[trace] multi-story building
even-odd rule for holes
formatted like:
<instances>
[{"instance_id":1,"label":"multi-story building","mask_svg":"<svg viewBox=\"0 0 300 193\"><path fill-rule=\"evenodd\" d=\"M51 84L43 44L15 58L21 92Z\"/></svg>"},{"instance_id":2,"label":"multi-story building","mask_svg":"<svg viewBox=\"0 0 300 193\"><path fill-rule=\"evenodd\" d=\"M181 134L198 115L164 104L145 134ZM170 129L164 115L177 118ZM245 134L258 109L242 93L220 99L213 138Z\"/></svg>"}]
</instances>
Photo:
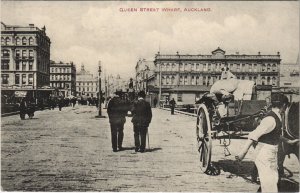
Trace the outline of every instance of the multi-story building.
<instances>
[{"instance_id":1,"label":"multi-story building","mask_svg":"<svg viewBox=\"0 0 300 193\"><path fill-rule=\"evenodd\" d=\"M140 59L137 63L135 69L136 73L135 82L135 89L138 90L143 90L148 91L148 81L149 77L150 77L155 74L154 67L154 62L152 61L148 61L144 59L142 60Z\"/></svg>"},{"instance_id":2,"label":"multi-story building","mask_svg":"<svg viewBox=\"0 0 300 193\"><path fill-rule=\"evenodd\" d=\"M109 75L105 81L108 89L107 88L108 95L112 95L114 93L118 90L123 92L127 92L129 88L129 80L125 80L123 77L122 79L119 74L115 76L111 75Z\"/></svg>"},{"instance_id":3,"label":"multi-story building","mask_svg":"<svg viewBox=\"0 0 300 193\"><path fill-rule=\"evenodd\" d=\"M83 64L81 66L81 71L77 72L76 77L76 88L77 96L88 97L97 97L98 91L99 90L98 85L98 77L93 77L93 73L92 75L89 71L86 71Z\"/></svg>"},{"instance_id":4,"label":"multi-story building","mask_svg":"<svg viewBox=\"0 0 300 193\"><path fill-rule=\"evenodd\" d=\"M53 61L51 61L50 68L50 87L58 89L62 96L67 97L77 96L76 95L76 68L73 62L67 63L59 62L57 63Z\"/></svg>"},{"instance_id":5,"label":"multi-story building","mask_svg":"<svg viewBox=\"0 0 300 193\"><path fill-rule=\"evenodd\" d=\"M189 97L189 100L198 98L202 92L206 92L215 81L220 79L221 73L223 67L228 67L232 73L236 75L238 79L252 80L255 81L256 85L270 85L273 87L279 87L280 73L280 64L281 60L279 51L276 55L262 55L259 51L257 55L248 55L236 53L236 54L225 55L225 51L219 48L213 50L211 55L180 55L178 52L174 55L163 55L158 52L155 57L154 63L155 67L155 76L148 79L148 84L153 86L152 92L161 92L161 100L165 94L168 98L173 93L172 97L177 98L177 101L181 102L183 97L181 91L193 93L193 97Z\"/></svg>"},{"instance_id":6,"label":"multi-story building","mask_svg":"<svg viewBox=\"0 0 300 193\"><path fill-rule=\"evenodd\" d=\"M32 24L28 26L7 25L1 22L1 90L3 95L13 96L15 91L26 93L27 97L40 98L44 94L47 86L49 86L50 64L50 39L46 34L46 28L44 27L40 29Z\"/></svg>"}]
</instances>

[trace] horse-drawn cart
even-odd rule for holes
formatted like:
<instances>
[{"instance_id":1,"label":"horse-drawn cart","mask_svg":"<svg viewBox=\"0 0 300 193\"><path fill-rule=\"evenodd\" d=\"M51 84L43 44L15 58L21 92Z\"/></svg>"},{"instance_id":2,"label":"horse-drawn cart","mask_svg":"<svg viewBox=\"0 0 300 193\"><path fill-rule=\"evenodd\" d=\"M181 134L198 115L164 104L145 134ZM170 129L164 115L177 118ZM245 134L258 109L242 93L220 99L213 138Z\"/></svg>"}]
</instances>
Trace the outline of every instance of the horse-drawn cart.
<instances>
[{"instance_id":1,"label":"horse-drawn cart","mask_svg":"<svg viewBox=\"0 0 300 193\"><path fill-rule=\"evenodd\" d=\"M212 139L218 139L223 140L224 150L225 156L230 154L228 147L230 145L231 139L242 138L257 127L261 120L266 114L270 110L268 98L265 100L256 100L256 95L255 86L252 85L251 93L242 93L242 97L238 97L237 101L234 93L229 98L224 97L220 94L208 93L203 96L198 103L196 129L200 166L201 170L205 173L210 174L212 166L211 159L213 149L212 146ZM299 102L298 105L298 110L294 103L293 103L286 112L289 113L289 109L293 108L293 115L286 115L287 119L292 116L298 116L297 121L299 122ZM293 128L286 126L285 129L290 131L286 133L293 133L294 137L299 138L299 125L298 126ZM250 96L245 97L246 95Z\"/></svg>"}]
</instances>

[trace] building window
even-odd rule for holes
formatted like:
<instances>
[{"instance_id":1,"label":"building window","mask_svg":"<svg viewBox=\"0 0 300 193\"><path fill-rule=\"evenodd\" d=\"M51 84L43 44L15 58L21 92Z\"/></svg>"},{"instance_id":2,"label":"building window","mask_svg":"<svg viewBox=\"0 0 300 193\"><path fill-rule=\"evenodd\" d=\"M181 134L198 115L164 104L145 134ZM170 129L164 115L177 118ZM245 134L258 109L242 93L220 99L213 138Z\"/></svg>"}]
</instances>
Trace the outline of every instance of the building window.
<instances>
[{"instance_id":1,"label":"building window","mask_svg":"<svg viewBox=\"0 0 300 193\"><path fill-rule=\"evenodd\" d=\"M16 45L21 45L21 41L19 37L17 37L16 40Z\"/></svg>"},{"instance_id":2,"label":"building window","mask_svg":"<svg viewBox=\"0 0 300 193\"><path fill-rule=\"evenodd\" d=\"M15 83L16 85L20 84L20 76L21 75L17 74L15 76Z\"/></svg>"},{"instance_id":3,"label":"building window","mask_svg":"<svg viewBox=\"0 0 300 193\"><path fill-rule=\"evenodd\" d=\"M29 45L33 45L33 38L31 36L29 39Z\"/></svg>"},{"instance_id":4,"label":"building window","mask_svg":"<svg viewBox=\"0 0 300 193\"><path fill-rule=\"evenodd\" d=\"M3 56L1 57L8 58L10 57L10 51L8 50L2 50L1 55Z\"/></svg>"},{"instance_id":5,"label":"building window","mask_svg":"<svg viewBox=\"0 0 300 193\"><path fill-rule=\"evenodd\" d=\"M267 85L271 85L271 78L269 77L267 77Z\"/></svg>"},{"instance_id":6,"label":"building window","mask_svg":"<svg viewBox=\"0 0 300 193\"><path fill-rule=\"evenodd\" d=\"M173 62L172 67L172 71L175 71L176 66Z\"/></svg>"},{"instance_id":7,"label":"building window","mask_svg":"<svg viewBox=\"0 0 300 193\"><path fill-rule=\"evenodd\" d=\"M175 77L173 75L171 79L171 84L174 85L175 83Z\"/></svg>"},{"instance_id":8,"label":"building window","mask_svg":"<svg viewBox=\"0 0 300 193\"><path fill-rule=\"evenodd\" d=\"M184 70L187 71L188 71L188 64L186 62L184 65Z\"/></svg>"},{"instance_id":9,"label":"building window","mask_svg":"<svg viewBox=\"0 0 300 193\"><path fill-rule=\"evenodd\" d=\"M196 71L199 71L199 63L197 63L196 66Z\"/></svg>"},{"instance_id":10,"label":"building window","mask_svg":"<svg viewBox=\"0 0 300 193\"><path fill-rule=\"evenodd\" d=\"M26 74L22 74L22 84L25 85L26 83Z\"/></svg>"},{"instance_id":11,"label":"building window","mask_svg":"<svg viewBox=\"0 0 300 193\"><path fill-rule=\"evenodd\" d=\"M10 43L10 38L8 36L6 39L6 45L9 45Z\"/></svg>"},{"instance_id":12,"label":"building window","mask_svg":"<svg viewBox=\"0 0 300 193\"><path fill-rule=\"evenodd\" d=\"M26 37L23 37L22 40L22 45L26 45L27 44L27 40Z\"/></svg>"},{"instance_id":13,"label":"building window","mask_svg":"<svg viewBox=\"0 0 300 193\"><path fill-rule=\"evenodd\" d=\"M27 51L26 50L22 50L22 56L23 58L27 57Z\"/></svg>"},{"instance_id":14,"label":"building window","mask_svg":"<svg viewBox=\"0 0 300 193\"><path fill-rule=\"evenodd\" d=\"M200 80L198 75L197 77L196 75L196 85L200 85L200 81L198 80Z\"/></svg>"},{"instance_id":15,"label":"building window","mask_svg":"<svg viewBox=\"0 0 300 193\"><path fill-rule=\"evenodd\" d=\"M203 76L203 85L206 85L206 78L207 77Z\"/></svg>"},{"instance_id":16,"label":"building window","mask_svg":"<svg viewBox=\"0 0 300 193\"><path fill-rule=\"evenodd\" d=\"M272 85L275 86L277 85L276 81L276 77L272 77Z\"/></svg>"},{"instance_id":17,"label":"building window","mask_svg":"<svg viewBox=\"0 0 300 193\"><path fill-rule=\"evenodd\" d=\"M191 84L194 85L195 85L195 77L193 75L191 78Z\"/></svg>"},{"instance_id":18,"label":"building window","mask_svg":"<svg viewBox=\"0 0 300 193\"><path fill-rule=\"evenodd\" d=\"M207 71L211 71L211 64L208 64L208 66Z\"/></svg>"},{"instance_id":19,"label":"building window","mask_svg":"<svg viewBox=\"0 0 300 193\"><path fill-rule=\"evenodd\" d=\"M29 74L28 77L28 84L31 85L33 84L33 74Z\"/></svg>"},{"instance_id":20,"label":"building window","mask_svg":"<svg viewBox=\"0 0 300 193\"><path fill-rule=\"evenodd\" d=\"M16 70L20 70L20 62L18 61L16 61Z\"/></svg>"},{"instance_id":21,"label":"building window","mask_svg":"<svg viewBox=\"0 0 300 193\"><path fill-rule=\"evenodd\" d=\"M166 71L169 71L169 63L167 63L166 66Z\"/></svg>"},{"instance_id":22,"label":"building window","mask_svg":"<svg viewBox=\"0 0 300 193\"><path fill-rule=\"evenodd\" d=\"M180 76L179 84L182 85L183 85L183 78L184 77Z\"/></svg>"},{"instance_id":23,"label":"building window","mask_svg":"<svg viewBox=\"0 0 300 193\"><path fill-rule=\"evenodd\" d=\"M26 62L24 61L22 61L22 70L25 71L26 69Z\"/></svg>"},{"instance_id":24,"label":"building window","mask_svg":"<svg viewBox=\"0 0 300 193\"><path fill-rule=\"evenodd\" d=\"M1 66L1 70L9 70L9 62L7 61L2 61Z\"/></svg>"},{"instance_id":25,"label":"building window","mask_svg":"<svg viewBox=\"0 0 300 193\"><path fill-rule=\"evenodd\" d=\"M178 102L182 102L182 93L178 93L177 96L177 100Z\"/></svg>"},{"instance_id":26,"label":"building window","mask_svg":"<svg viewBox=\"0 0 300 193\"><path fill-rule=\"evenodd\" d=\"M272 71L275 72L277 71L277 66L278 65L274 64L272 66Z\"/></svg>"},{"instance_id":27,"label":"building window","mask_svg":"<svg viewBox=\"0 0 300 193\"><path fill-rule=\"evenodd\" d=\"M262 85L265 85L265 81L266 81L264 76L263 78L262 76Z\"/></svg>"},{"instance_id":28,"label":"building window","mask_svg":"<svg viewBox=\"0 0 300 193\"><path fill-rule=\"evenodd\" d=\"M182 71L183 71L183 64L181 62L179 65L179 70Z\"/></svg>"},{"instance_id":29,"label":"building window","mask_svg":"<svg viewBox=\"0 0 300 193\"><path fill-rule=\"evenodd\" d=\"M18 59L20 56L20 50L16 50L16 58Z\"/></svg>"},{"instance_id":30,"label":"building window","mask_svg":"<svg viewBox=\"0 0 300 193\"><path fill-rule=\"evenodd\" d=\"M29 50L29 58L32 59L33 57L33 50Z\"/></svg>"},{"instance_id":31,"label":"building window","mask_svg":"<svg viewBox=\"0 0 300 193\"><path fill-rule=\"evenodd\" d=\"M1 77L2 81L1 79L1 84L8 84L9 75L7 74L2 74Z\"/></svg>"},{"instance_id":32,"label":"building window","mask_svg":"<svg viewBox=\"0 0 300 193\"><path fill-rule=\"evenodd\" d=\"M6 43L4 38L2 36L1 39L1 45L5 45L5 43Z\"/></svg>"},{"instance_id":33,"label":"building window","mask_svg":"<svg viewBox=\"0 0 300 193\"><path fill-rule=\"evenodd\" d=\"M33 62L31 61L29 61L29 70L33 70Z\"/></svg>"},{"instance_id":34,"label":"building window","mask_svg":"<svg viewBox=\"0 0 300 193\"><path fill-rule=\"evenodd\" d=\"M187 76L184 76L184 85L187 85L188 83L188 81Z\"/></svg>"}]
</instances>

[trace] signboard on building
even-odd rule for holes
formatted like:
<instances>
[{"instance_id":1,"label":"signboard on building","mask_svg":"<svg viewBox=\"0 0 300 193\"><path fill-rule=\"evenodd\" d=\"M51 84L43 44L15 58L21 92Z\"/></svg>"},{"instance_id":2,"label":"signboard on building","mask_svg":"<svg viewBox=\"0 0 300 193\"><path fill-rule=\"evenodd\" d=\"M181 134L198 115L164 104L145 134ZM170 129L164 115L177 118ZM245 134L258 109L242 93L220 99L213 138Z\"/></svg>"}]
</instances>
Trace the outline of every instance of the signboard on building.
<instances>
[{"instance_id":1,"label":"signboard on building","mask_svg":"<svg viewBox=\"0 0 300 193\"><path fill-rule=\"evenodd\" d=\"M27 93L27 91L15 91L15 97L26 97Z\"/></svg>"}]
</instances>

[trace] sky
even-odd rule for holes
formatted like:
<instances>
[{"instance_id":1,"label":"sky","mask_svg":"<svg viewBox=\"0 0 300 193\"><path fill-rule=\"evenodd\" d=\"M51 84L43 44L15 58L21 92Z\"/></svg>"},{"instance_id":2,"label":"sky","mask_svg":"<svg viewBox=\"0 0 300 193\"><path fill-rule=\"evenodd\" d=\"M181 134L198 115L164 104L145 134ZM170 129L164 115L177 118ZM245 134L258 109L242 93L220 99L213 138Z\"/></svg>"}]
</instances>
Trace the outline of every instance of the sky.
<instances>
[{"instance_id":1,"label":"sky","mask_svg":"<svg viewBox=\"0 0 300 193\"><path fill-rule=\"evenodd\" d=\"M124 78L134 77L136 64L139 59L144 59L153 61L158 51L162 54L176 54L177 50L181 54L199 54L210 55L212 51L219 47L226 51L226 54L257 54L260 50L261 54L272 55L280 51L282 63L295 63L299 54L299 1L256 1L252 2L246 1L241 2L229 1L152 1L31 1L1 1L1 21L8 25L27 25L31 23L40 28L46 25L46 32L51 40L51 60L67 62L74 61L78 72L82 64L92 73L97 74L99 60L107 74L120 75ZM158 8L158 12L125 12L120 10L130 8ZM183 8L209 8L211 11L193 12L186 12ZM173 12L163 12L162 8L180 8L181 11Z\"/></svg>"}]
</instances>

